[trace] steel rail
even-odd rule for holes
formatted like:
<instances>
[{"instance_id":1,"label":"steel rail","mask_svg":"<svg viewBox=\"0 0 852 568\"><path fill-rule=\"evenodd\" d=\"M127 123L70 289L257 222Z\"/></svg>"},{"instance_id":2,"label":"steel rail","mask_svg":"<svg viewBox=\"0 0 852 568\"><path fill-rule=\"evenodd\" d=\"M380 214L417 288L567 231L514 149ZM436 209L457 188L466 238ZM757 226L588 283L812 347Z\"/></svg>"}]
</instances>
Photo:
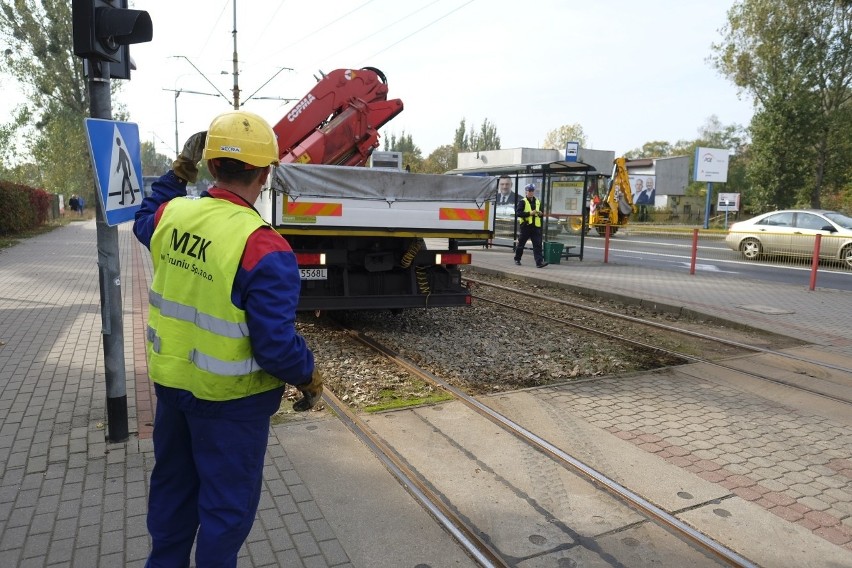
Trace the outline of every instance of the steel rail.
<instances>
[{"instance_id":1,"label":"steel rail","mask_svg":"<svg viewBox=\"0 0 852 568\"><path fill-rule=\"evenodd\" d=\"M483 568L505 568L509 566L495 550L478 536L475 531L450 510L436 494L406 465L397 452L384 441L375 431L356 415L326 387L323 394L323 400L355 436L367 446L398 481L444 528Z\"/></svg>"},{"instance_id":2,"label":"steel rail","mask_svg":"<svg viewBox=\"0 0 852 568\"><path fill-rule=\"evenodd\" d=\"M791 388L843 404L852 405L852 400L826 393L777 378L764 375L696 356L675 351L559 318L539 313L520 307L480 296L474 296L475 299L491 303L526 314L532 315L560 323L567 326L632 345L696 363L700 363L735 372L760 380ZM485 283L486 285L493 286L509 292L551 301L579 309L591 311L598 314L626 320L662 329L670 332L679 333L722 344L808 363L816 366L852 374L852 370L842 368L783 353L741 343L659 323L653 322L600 309L562 301L504 287Z\"/></svg>"},{"instance_id":3,"label":"steel rail","mask_svg":"<svg viewBox=\"0 0 852 568\"><path fill-rule=\"evenodd\" d=\"M546 440L533 433L426 370L421 368L401 355L361 333L340 325L341 329L355 339L392 360L413 374L449 392L468 407L547 455L584 475L593 482L604 487L647 516L668 527L695 544L736 568L757 568L757 565L720 543L691 527L679 519L586 464L570 455Z\"/></svg>"},{"instance_id":4,"label":"steel rail","mask_svg":"<svg viewBox=\"0 0 852 568\"><path fill-rule=\"evenodd\" d=\"M852 373L852 369L832 365L805 357L747 344L694 331L680 328L663 323L645 320L641 318L608 311L603 309L567 301L562 299L544 296L468 277L464 280L480 285L485 286L534 298L538 300L544 300L566 306L592 312L610 317L641 324L660 329L687 335L746 350L768 354L799 361L842 372ZM479 299L488 300L484 298L476 297Z\"/></svg>"}]
</instances>

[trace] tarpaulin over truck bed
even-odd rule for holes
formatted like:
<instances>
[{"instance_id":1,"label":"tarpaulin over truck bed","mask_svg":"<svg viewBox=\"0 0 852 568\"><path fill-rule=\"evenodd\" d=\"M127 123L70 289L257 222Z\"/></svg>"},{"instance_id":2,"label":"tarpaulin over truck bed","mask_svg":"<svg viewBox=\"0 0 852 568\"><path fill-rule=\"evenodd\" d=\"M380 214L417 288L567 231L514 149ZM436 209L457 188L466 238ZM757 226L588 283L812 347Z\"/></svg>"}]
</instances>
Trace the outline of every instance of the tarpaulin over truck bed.
<instances>
[{"instance_id":1,"label":"tarpaulin over truck bed","mask_svg":"<svg viewBox=\"0 0 852 568\"><path fill-rule=\"evenodd\" d=\"M464 202L481 204L495 199L497 178L488 176L470 176L417 174L377 168L298 164L283 164L274 168L271 183L273 190L285 193L293 200L301 197L320 198L336 198L410 202Z\"/></svg>"}]
</instances>

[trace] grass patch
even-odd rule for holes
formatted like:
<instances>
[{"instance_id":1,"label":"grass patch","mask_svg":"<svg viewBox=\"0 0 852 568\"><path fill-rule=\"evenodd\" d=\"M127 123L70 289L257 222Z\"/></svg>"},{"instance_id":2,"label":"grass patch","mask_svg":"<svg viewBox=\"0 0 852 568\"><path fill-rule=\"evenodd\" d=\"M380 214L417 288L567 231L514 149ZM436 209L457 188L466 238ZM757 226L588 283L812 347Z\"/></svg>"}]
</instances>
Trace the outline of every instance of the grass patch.
<instances>
[{"instance_id":1,"label":"grass patch","mask_svg":"<svg viewBox=\"0 0 852 568\"><path fill-rule=\"evenodd\" d=\"M370 413L392 410L441 402L453 399L452 395L442 390L426 396L400 396L394 389L382 389L379 393L379 402L365 407L364 411Z\"/></svg>"}]
</instances>

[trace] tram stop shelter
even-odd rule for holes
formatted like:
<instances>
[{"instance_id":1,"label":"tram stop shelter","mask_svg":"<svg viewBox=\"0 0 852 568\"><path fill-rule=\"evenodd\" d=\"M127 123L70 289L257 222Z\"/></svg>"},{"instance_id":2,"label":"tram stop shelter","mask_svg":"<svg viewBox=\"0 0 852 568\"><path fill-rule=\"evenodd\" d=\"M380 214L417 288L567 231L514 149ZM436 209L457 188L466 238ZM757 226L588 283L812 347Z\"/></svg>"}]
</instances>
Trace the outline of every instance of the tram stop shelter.
<instances>
[{"instance_id":1,"label":"tram stop shelter","mask_svg":"<svg viewBox=\"0 0 852 568\"><path fill-rule=\"evenodd\" d=\"M495 223L494 239L489 245L515 248L519 237L519 226L516 214L516 204L524 197L524 187L530 183L535 183L545 216L543 226L543 252L546 262L557 265L562 258L583 258L585 235L584 227L588 226L590 198L610 175L602 175L592 164L576 161L550 161L545 162L460 168L447 172L448 175L491 176L510 179L511 185L508 195L503 193L508 182L499 181L493 212Z\"/></svg>"}]
</instances>

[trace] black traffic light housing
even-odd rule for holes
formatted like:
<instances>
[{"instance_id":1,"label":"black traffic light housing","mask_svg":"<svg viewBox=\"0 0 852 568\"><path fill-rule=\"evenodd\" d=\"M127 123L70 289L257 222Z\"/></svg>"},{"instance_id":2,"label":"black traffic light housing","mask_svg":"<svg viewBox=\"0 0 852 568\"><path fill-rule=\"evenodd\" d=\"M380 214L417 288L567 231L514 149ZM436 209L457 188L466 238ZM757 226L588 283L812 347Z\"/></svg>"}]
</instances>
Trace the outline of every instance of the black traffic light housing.
<instances>
[{"instance_id":1,"label":"black traffic light housing","mask_svg":"<svg viewBox=\"0 0 852 568\"><path fill-rule=\"evenodd\" d=\"M76 56L110 62L111 77L129 79L130 64L129 45L151 41L153 33L151 17L147 12L127 9L128 0L72 0L73 48Z\"/></svg>"}]
</instances>

